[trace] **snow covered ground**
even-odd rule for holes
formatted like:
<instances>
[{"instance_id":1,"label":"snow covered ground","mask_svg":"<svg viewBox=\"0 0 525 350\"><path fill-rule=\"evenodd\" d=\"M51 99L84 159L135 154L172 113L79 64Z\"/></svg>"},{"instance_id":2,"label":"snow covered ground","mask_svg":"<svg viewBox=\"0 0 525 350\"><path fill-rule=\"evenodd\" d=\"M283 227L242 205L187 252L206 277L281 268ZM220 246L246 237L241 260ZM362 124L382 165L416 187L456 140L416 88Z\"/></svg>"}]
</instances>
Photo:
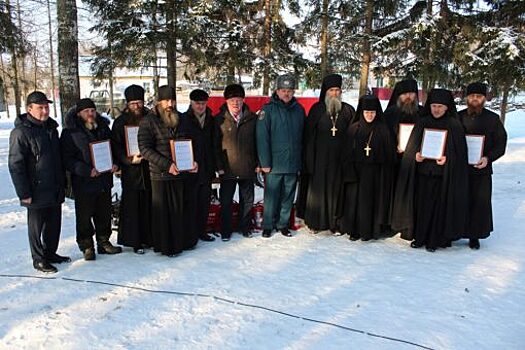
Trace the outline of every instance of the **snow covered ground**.
<instances>
[{"instance_id":1,"label":"snow covered ground","mask_svg":"<svg viewBox=\"0 0 525 350\"><path fill-rule=\"evenodd\" d=\"M71 200L64 205L63 233L59 253L73 257L72 264L59 265L59 273L51 276L39 274L32 268L26 233L26 212L18 204L7 170L8 137L12 122L2 120L0 126L0 349L129 349L389 349L525 349L525 241L522 236L525 216L525 110L508 114L507 125L510 139L506 156L496 164L494 180L495 231L478 252L470 250L466 241L456 242L453 247L433 254L409 248L408 243L396 237L376 242L351 242L344 237L333 237L326 234L313 235L300 231L292 238L281 237L244 239L238 234L229 242L200 243L197 249L175 258L159 256L149 251L142 257L127 249L119 256L97 256L96 262L84 262L75 242L74 211ZM264 308L291 314L299 318L273 312Z\"/></svg>"}]
</instances>

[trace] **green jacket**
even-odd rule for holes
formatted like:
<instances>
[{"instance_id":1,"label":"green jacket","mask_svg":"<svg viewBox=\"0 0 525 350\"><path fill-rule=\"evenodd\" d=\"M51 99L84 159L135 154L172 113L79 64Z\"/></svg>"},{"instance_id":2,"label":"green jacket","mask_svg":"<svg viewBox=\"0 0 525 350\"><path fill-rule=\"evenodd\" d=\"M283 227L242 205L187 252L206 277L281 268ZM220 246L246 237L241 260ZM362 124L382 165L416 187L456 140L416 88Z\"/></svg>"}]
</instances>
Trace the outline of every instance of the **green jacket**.
<instances>
[{"instance_id":1,"label":"green jacket","mask_svg":"<svg viewBox=\"0 0 525 350\"><path fill-rule=\"evenodd\" d=\"M275 93L270 101L264 106L259 114L256 127L256 134L257 148L260 166L261 168L270 167L272 173L281 174L290 174L299 172L301 170L302 140L303 128L305 121L305 112L303 108L294 97L286 106Z\"/></svg>"}]
</instances>

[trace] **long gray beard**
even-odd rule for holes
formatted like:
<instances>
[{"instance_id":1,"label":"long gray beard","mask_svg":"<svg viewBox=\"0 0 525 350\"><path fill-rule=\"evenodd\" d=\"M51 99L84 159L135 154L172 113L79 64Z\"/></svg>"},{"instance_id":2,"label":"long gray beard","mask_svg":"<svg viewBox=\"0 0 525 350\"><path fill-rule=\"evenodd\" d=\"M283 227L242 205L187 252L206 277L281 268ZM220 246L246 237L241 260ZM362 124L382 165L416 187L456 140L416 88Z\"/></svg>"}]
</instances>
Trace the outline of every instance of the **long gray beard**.
<instances>
[{"instance_id":1,"label":"long gray beard","mask_svg":"<svg viewBox=\"0 0 525 350\"><path fill-rule=\"evenodd\" d=\"M179 116L177 112L173 110L171 111L167 111L159 108L159 113L161 117L161 120L170 128L175 128L178 126L179 122Z\"/></svg>"},{"instance_id":2,"label":"long gray beard","mask_svg":"<svg viewBox=\"0 0 525 350\"><path fill-rule=\"evenodd\" d=\"M406 104L401 103L401 102L399 99L397 102L397 106L402 113L408 115L415 115L418 113L419 105L418 107L418 102L419 101L415 100L413 102Z\"/></svg>"},{"instance_id":3,"label":"long gray beard","mask_svg":"<svg viewBox=\"0 0 525 350\"><path fill-rule=\"evenodd\" d=\"M325 99L325 103L327 112L330 116L334 116L339 114L342 108L342 102L340 97L332 97L326 96Z\"/></svg>"}]
</instances>

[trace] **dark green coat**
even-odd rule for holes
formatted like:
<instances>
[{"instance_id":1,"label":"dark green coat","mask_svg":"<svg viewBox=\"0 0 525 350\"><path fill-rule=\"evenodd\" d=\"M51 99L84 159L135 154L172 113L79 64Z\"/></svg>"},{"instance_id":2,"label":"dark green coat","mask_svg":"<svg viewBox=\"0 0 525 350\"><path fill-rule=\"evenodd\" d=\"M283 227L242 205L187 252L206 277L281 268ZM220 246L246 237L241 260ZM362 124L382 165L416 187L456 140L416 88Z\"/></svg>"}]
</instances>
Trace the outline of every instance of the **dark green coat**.
<instances>
[{"instance_id":1,"label":"dark green coat","mask_svg":"<svg viewBox=\"0 0 525 350\"><path fill-rule=\"evenodd\" d=\"M301 170L302 142L303 127L305 122L305 112L303 108L294 97L290 103L284 104L275 93L268 104L264 105L258 117L256 131L257 148L260 166L263 168L270 167L273 174L290 174L299 172Z\"/></svg>"}]
</instances>

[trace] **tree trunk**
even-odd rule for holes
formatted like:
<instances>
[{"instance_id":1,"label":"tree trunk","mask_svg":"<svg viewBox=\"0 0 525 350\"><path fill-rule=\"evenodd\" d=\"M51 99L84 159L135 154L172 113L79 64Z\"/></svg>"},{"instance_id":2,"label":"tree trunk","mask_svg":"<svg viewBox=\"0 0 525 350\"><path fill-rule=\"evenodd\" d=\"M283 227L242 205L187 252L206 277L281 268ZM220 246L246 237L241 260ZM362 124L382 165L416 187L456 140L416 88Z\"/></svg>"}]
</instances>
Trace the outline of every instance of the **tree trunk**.
<instances>
[{"instance_id":1,"label":"tree trunk","mask_svg":"<svg viewBox=\"0 0 525 350\"><path fill-rule=\"evenodd\" d=\"M265 18L264 27L263 41L264 45L263 58L263 79L262 94L266 96L269 94L270 84L270 58L272 42L271 34L272 20L272 0L265 0L264 3Z\"/></svg>"},{"instance_id":2,"label":"tree trunk","mask_svg":"<svg viewBox=\"0 0 525 350\"><path fill-rule=\"evenodd\" d=\"M15 110L17 116L21 114L21 95L19 81L18 65L16 48L15 47L15 43L11 40L9 40L9 51L11 55L11 64L13 72L11 80L13 86L15 101ZM11 9L10 0L6 0L6 4L8 15L11 21L12 16Z\"/></svg>"},{"instance_id":3,"label":"tree trunk","mask_svg":"<svg viewBox=\"0 0 525 350\"><path fill-rule=\"evenodd\" d=\"M359 96L362 96L366 94L368 89L368 82L370 66L372 54L371 52L370 37L372 33L373 16L374 4L374 0L366 0L365 17L365 28L364 33L365 35L363 43L363 55L361 69L361 73L359 89Z\"/></svg>"},{"instance_id":4,"label":"tree trunk","mask_svg":"<svg viewBox=\"0 0 525 350\"><path fill-rule=\"evenodd\" d=\"M328 16L329 0L323 0L322 6L321 23L321 36L320 40L321 52L321 61L320 66L321 74L321 78L325 77L328 73L328 25L329 21L328 20Z\"/></svg>"},{"instance_id":5,"label":"tree trunk","mask_svg":"<svg viewBox=\"0 0 525 350\"><path fill-rule=\"evenodd\" d=\"M2 74L2 82L3 92L3 96L6 106L7 118L10 119L9 102L9 98L8 89L6 84L6 80L4 64L2 55L0 55L0 67Z\"/></svg>"},{"instance_id":6,"label":"tree trunk","mask_svg":"<svg viewBox=\"0 0 525 350\"><path fill-rule=\"evenodd\" d=\"M113 119L115 118L114 107L114 87L113 89L114 82L113 73L113 69L111 69L109 73L108 79L109 89L109 116Z\"/></svg>"},{"instance_id":7,"label":"tree trunk","mask_svg":"<svg viewBox=\"0 0 525 350\"><path fill-rule=\"evenodd\" d=\"M167 70L167 80L170 87L176 88L177 73L176 56L176 39L177 41L176 32L176 7L175 0L168 0L166 3L166 21L167 26L166 31L167 35L166 40Z\"/></svg>"},{"instance_id":8,"label":"tree trunk","mask_svg":"<svg viewBox=\"0 0 525 350\"><path fill-rule=\"evenodd\" d=\"M49 57L50 63L51 85L52 89L51 98L54 102L55 99L55 92L56 90L55 79L54 60L53 41L52 25L51 18L51 11L50 0L47 0L48 27L49 43L50 41L49 48ZM53 106L54 118L58 118L56 103L53 103L52 106Z\"/></svg>"},{"instance_id":9,"label":"tree trunk","mask_svg":"<svg viewBox=\"0 0 525 350\"><path fill-rule=\"evenodd\" d=\"M427 93L430 86L430 79L428 71L424 70L422 76L422 99L420 102L424 104L426 101ZM430 46L429 46L425 52L425 56L423 60L424 64L422 65L425 67L430 67L431 57L432 52ZM426 12L428 17L431 18L433 14L433 0L427 0L427 8Z\"/></svg>"},{"instance_id":10,"label":"tree trunk","mask_svg":"<svg viewBox=\"0 0 525 350\"><path fill-rule=\"evenodd\" d=\"M60 104L63 125L65 116L69 108L73 106L80 98L78 47L77 9L75 0L57 0L56 4L57 8L58 36L58 54L59 76L59 86Z\"/></svg>"},{"instance_id":11,"label":"tree trunk","mask_svg":"<svg viewBox=\"0 0 525 350\"><path fill-rule=\"evenodd\" d=\"M20 63L21 68L20 75L20 79L19 79L22 86L23 96L27 96L28 92L28 81L26 71L26 54L22 52L23 53L19 53ZM22 32L22 25L21 14L20 1L16 0L17 17L18 23L18 27Z\"/></svg>"},{"instance_id":12,"label":"tree trunk","mask_svg":"<svg viewBox=\"0 0 525 350\"><path fill-rule=\"evenodd\" d=\"M506 83L503 87L503 93L500 108L500 119L504 126L505 123L507 110L508 104L508 99L510 91L510 85Z\"/></svg>"}]
</instances>

